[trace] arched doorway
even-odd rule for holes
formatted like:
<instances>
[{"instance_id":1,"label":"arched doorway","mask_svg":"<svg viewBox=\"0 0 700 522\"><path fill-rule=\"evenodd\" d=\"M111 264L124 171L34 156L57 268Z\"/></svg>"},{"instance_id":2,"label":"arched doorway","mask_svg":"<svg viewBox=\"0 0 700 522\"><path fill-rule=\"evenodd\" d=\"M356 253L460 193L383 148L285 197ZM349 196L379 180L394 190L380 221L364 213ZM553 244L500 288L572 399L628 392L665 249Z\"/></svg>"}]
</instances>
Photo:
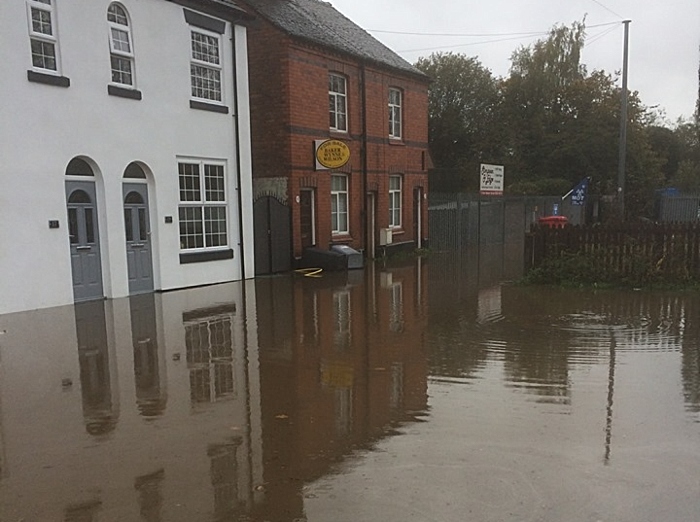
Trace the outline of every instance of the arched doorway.
<instances>
[{"instance_id":1,"label":"arched doorway","mask_svg":"<svg viewBox=\"0 0 700 522\"><path fill-rule=\"evenodd\" d=\"M99 229L94 174L91 167L83 159L75 158L69 164L66 170L66 176L80 176L86 179L78 181L66 180L66 193L70 250L73 290L75 302L104 298L99 240Z\"/></svg>"},{"instance_id":2,"label":"arched doorway","mask_svg":"<svg viewBox=\"0 0 700 522\"><path fill-rule=\"evenodd\" d=\"M131 295L153 291L154 287L152 263L152 252L148 197L148 188L145 174L140 166L132 162L125 171L124 178L130 181L123 184L124 217L129 293Z\"/></svg>"}]
</instances>

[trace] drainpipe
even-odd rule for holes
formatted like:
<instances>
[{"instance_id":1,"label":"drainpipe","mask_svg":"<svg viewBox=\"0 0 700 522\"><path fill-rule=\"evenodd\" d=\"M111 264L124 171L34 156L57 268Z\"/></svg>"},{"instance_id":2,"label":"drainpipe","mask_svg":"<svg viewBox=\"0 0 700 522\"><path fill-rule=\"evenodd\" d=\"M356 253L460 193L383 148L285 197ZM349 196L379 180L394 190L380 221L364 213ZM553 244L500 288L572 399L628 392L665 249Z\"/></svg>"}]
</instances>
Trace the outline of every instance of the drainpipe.
<instances>
[{"instance_id":1,"label":"drainpipe","mask_svg":"<svg viewBox=\"0 0 700 522\"><path fill-rule=\"evenodd\" d=\"M369 254L368 249L371 242L368 234L374 234L374 231L368 231L368 211L367 202L368 172L367 143L368 139L367 134L367 111L366 104L367 100L366 83L366 65L363 63L360 70L361 74L362 105L361 112L362 127L361 150L362 178L362 199L363 203L362 226L364 238L364 243L365 257Z\"/></svg>"},{"instance_id":2,"label":"drainpipe","mask_svg":"<svg viewBox=\"0 0 700 522\"><path fill-rule=\"evenodd\" d=\"M241 278L244 282L246 278L245 265L245 248L243 230L243 219L241 181L240 141L238 90L238 76L236 52L236 25L232 20L231 25L232 60L233 68L233 112L235 140L236 166L237 193L238 207L240 261Z\"/></svg>"}]
</instances>

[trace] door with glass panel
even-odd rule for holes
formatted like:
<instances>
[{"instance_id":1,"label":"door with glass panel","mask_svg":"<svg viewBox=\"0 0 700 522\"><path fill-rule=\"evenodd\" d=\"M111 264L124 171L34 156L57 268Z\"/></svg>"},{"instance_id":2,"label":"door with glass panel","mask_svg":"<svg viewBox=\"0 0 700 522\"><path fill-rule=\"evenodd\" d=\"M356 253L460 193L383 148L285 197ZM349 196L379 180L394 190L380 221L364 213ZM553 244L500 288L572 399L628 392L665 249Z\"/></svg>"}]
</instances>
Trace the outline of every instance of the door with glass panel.
<instances>
[{"instance_id":1,"label":"door with glass panel","mask_svg":"<svg viewBox=\"0 0 700 522\"><path fill-rule=\"evenodd\" d=\"M74 299L76 302L104 298L103 289L99 240L99 232L95 192L95 184L91 182L68 181L66 186L69 238Z\"/></svg>"},{"instance_id":2,"label":"door with glass panel","mask_svg":"<svg viewBox=\"0 0 700 522\"><path fill-rule=\"evenodd\" d=\"M134 184L128 183L123 185L124 203L124 217L128 278L130 295L148 292L154 290L151 248L151 237L148 207L148 190L146 184Z\"/></svg>"}]
</instances>

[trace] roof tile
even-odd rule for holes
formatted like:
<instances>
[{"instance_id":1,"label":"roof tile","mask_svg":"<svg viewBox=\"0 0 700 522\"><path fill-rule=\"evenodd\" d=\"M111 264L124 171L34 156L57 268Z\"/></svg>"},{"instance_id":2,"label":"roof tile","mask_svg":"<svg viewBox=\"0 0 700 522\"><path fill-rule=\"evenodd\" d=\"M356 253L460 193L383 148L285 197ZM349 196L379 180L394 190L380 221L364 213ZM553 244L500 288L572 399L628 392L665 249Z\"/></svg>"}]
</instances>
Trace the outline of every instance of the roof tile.
<instances>
[{"instance_id":1,"label":"roof tile","mask_svg":"<svg viewBox=\"0 0 700 522\"><path fill-rule=\"evenodd\" d=\"M291 35L347 54L419 76L425 76L423 73L334 8L330 3L320 0L245 0L258 14Z\"/></svg>"}]
</instances>

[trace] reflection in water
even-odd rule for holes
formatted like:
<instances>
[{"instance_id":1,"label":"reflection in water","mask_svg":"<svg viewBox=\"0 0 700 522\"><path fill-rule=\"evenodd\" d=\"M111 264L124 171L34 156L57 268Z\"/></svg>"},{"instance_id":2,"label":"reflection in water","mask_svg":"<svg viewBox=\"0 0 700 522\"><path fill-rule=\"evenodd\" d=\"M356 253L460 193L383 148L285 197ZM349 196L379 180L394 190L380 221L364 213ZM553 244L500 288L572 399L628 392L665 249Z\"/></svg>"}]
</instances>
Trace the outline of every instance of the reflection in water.
<instances>
[{"instance_id":1,"label":"reflection in water","mask_svg":"<svg viewBox=\"0 0 700 522\"><path fill-rule=\"evenodd\" d=\"M532 468L519 468L518 459L538 454L545 470L556 455L573 455L566 465L581 463L587 478L600 472L595 465L611 473L632 461L637 466L657 450L666 458L682 435L700 419L700 297L696 295L577 291L495 284L508 263L491 259L495 246L475 260L433 257L399 266L368 265L364 270L312 278L290 275L251 280L243 293L240 284L77 305L64 338L55 336L49 310L45 320L32 322L38 339L55 337L50 354L26 349L43 343L14 336L13 323L0 317L2 359L0 385L3 458L0 504L0 520L42 520L247 521L336 520L335 516L310 516L319 483L331 484L371 465L393 445L406 447L410 455L396 459L390 482L399 494L404 476L427 473L422 486L427 492L442 475L460 469L461 477L444 492L449 501L461 502L482 484L495 485L499 469L507 469L508 477L534 477ZM417 465L417 459L456 451L455 466ZM449 437L433 439L414 433L437 424ZM497 455L511 443L519 450L506 465ZM378 485L362 477L358 498ZM79 373L81 391L60 383ZM376 512L363 519L406 520ZM530 492L549 477L527 478ZM34 397L25 385L30 374L38 385ZM43 498L36 507L27 507L25 498ZM587 494L597 501L601 490L593 488ZM117 374L124 398L120 412ZM623 468L633 478L639 470Z\"/></svg>"},{"instance_id":2,"label":"reflection in water","mask_svg":"<svg viewBox=\"0 0 700 522\"><path fill-rule=\"evenodd\" d=\"M230 441L224 444L212 444L208 446L207 454L210 460L210 473L211 481L214 491L214 512L217 520L231 516L240 509L239 503L238 472L236 451L243 441L239 438L233 436Z\"/></svg>"},{"instance_id":3,"label":"reflection in water","mask_svg":"<svg viewBox=\"0 0 700 522\"><path fill-rule=\"evenodd\" d=\"M613 415L614 392L616 361L616 343L615 336L611 334L609 352L608 388L607 403L606 408L605 449L604 460L606 464L609 463L611 454L612 431Z\"/></svg>"},{"instance_id":4,"label":"reflection in water","mask_svg":"<svg viewBox=\"0 0 700 522\"><path fill-rule=\"evenodd\" d=\"M102 503L98 500L94 500L78 504L72 504L65 508L64 515L64 522L98 522Z\"/></svg>"},{"instance_id":5,"label":"reflection in water","mask_svg":"<svg viewBox=\"0 0 700 522\"><path fill-rule=\"evenodd\" d=\"M235 398L235 391L233 377L233 356L232 327L235 307L223 306L212 309L206 309L188 312L183 315L183 323L185 327L185 343L190 379L191 399L193 403L206 403L213 402L226 398Z\"/></svg>"},{"instance_id":6,"label":"reflection in water","mask_svg":"<svg viewBox=\"0 0 700 522\"><path fill-rule=\"evenodd\" d=\"M683 390L686 403L688 410L696 414L700 413L700 302L697 298L693 300L688 300L682 319L684 334L681 341L682 361L682 370ZM698 415L697 420L700 423L700 415Z\"/></svg>"},{"instance_id":7,"label":"reflection in water","mask_svg":"<svg viewBox=\"0 0 700 522\"><path fill-rule=\"evenodd\" d=\"M157 337L155 307L155 294L150 293L130 297L130 313L134 359L134 370L136 390L136 402L141 415L147 418L160 416L164 413L167 403L167 397L165 389L165 381L161 375L164 364L161 358Z\"/></svg>"},{"instance_id":8,"label":"reflection in water","mask_svg":"<svg viewBox=\"0 0 700 522\"><path fill-rule=\"evenodd\" d=\"M134 487L138 493L139 510L142 520L146 522L162 522L163 495L162 490L165 473L163 469L159 469L158 471L137 477L134 482Z\"/></svg>"},{"instance_id":9,"label":"reflection in water","mask_svg":"<svg viewBox=\"0 0 700 522\"><path fill-rule=\"evenodd\" d=\"M422 332L425 328L424 304L416 301L427 293L425 288L416 288L415 265L403 268L393 268L391 272L366 269L364 282L354 283L348 274L328 274L321 279L296 277L290 289L286 278L266 278L255 281L258 295L279 295L288 287L292 296L286 313L297 318L285 339L292 342L287 357L280 357L280 351L265 322L275 319L264 312L265 303L259 301L258 326L266 335L260 335L260 363L263 423L264 474L266 491L263 520L304 520L304 485L341 467L343 460L359 450L371 448L380 440L424 413L427 403L427 374Z\"/></svg>"},{"instance_id":10,"label":"reflection in water","mask_svg":"<svg viewBox=\"0 0 700 522\"><path fill-rule=\"evenodd\" d=\"M83 413L87 432L92 435L101 436L109 434L115 429L119 415L118 408L113 399L112 392L112 381L110 373L110 351L108 345L105 312L105 301L101 300L75 304L75 320L78 345L78 356L80 368L80 378L83 403Z\"/></svg>"}]
</instances>

